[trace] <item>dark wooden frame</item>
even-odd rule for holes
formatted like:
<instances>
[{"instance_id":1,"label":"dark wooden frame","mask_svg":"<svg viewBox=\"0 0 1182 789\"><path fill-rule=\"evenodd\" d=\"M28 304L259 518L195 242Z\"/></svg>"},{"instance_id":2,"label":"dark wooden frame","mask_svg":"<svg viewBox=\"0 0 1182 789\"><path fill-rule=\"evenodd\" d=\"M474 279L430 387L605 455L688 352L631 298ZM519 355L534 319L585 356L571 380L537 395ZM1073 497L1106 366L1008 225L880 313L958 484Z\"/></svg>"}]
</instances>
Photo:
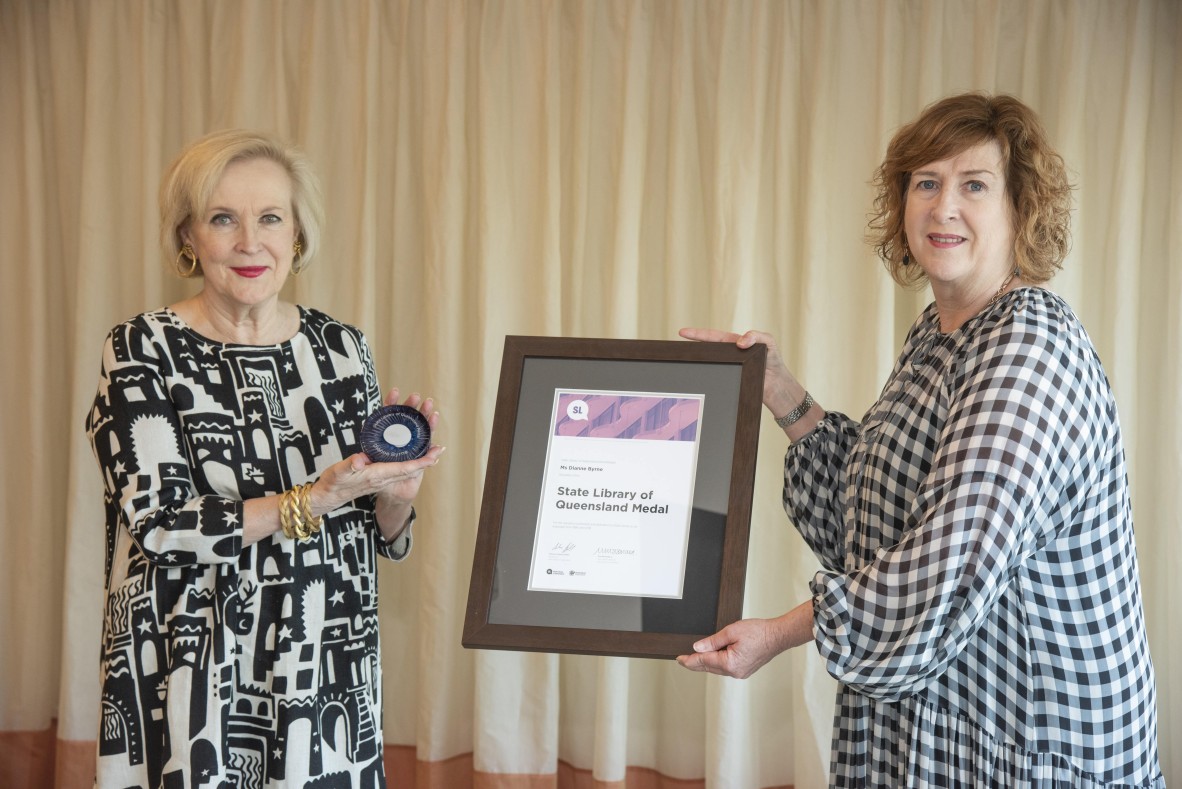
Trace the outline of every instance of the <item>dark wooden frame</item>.
<instances>
[{"instance_id":1,"label":"dark wooden frame","mask_svg":"<svg viewBox=\"0 0 1182 789\"><path fill-rule=\"evenodd\" d=\"M742 617L749 531L766 354L764 344L744 351L729 343L592 339L508 336L505 342L479 525L477 534L462 643L464 647L659 658L671 658L691 652L693 642ZM702 375L709 375L719 364L740 365L734 444L722 547L722 563L713 631L694 634L489 623L502 529L525 361L530 358L569 359L591 362L660 361L702 363Z\"/></svg>"}]
</instances>

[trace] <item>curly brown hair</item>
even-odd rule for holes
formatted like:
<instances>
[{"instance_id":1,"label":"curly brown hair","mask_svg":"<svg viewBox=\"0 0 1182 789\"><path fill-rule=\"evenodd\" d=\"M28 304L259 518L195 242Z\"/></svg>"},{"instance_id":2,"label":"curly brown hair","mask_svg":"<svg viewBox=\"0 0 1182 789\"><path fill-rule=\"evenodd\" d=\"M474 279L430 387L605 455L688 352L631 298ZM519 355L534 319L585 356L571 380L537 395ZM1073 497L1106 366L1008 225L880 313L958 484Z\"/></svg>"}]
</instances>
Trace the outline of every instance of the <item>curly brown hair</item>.
<instances>
[{"instance_id":1,"label":"curly brown hair","mask_svg":"<svg viewBox=\"0 0 1182 789\"><path fill-rule=\"evenodd\" d=\"M1061 266L1070 246L1071 186L1062 157L1050 146L1045 130L1033 110L1013 96L971 92L948 97L927 106L915 120L899 129L888 145L887 152L872 181L877 191L869 225L869 239L894 280L904 286L921 285L927 278L919 265L904 263L906 247L904 212L912 171L927 164L951 158L979 144L995 140L1000 146L1014 222L1014 257L1020 277L1034 284L1047 282Z\"/></svg>"}]
</instances>

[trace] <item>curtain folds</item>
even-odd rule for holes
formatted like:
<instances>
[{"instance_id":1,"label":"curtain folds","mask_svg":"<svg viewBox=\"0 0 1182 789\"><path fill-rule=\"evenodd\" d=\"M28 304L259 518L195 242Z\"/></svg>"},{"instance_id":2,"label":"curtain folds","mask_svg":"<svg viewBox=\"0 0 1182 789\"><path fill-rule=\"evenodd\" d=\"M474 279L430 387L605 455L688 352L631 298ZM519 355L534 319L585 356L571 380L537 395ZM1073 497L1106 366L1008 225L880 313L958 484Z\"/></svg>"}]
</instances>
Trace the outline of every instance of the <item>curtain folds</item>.
<instances>
[{"instance_id":1,"label":"curtain folds","mask_svg":"<svg viewBox=\"0 0 1182 789\"><path fill-rule=\"evenodd\" d=\"M1160 745L1167 779L1182 784L1182 636L1173 602L1182 598L1182 419L1182 6L1172 0L887 0L567 1L263 0L0 0L0 342L6 369L1 379L0 567L0 786L89 787L99 712L97 662L102 593L103 526L99 475L81 427L96 385L102 339L114 323L192 292L159 255L156 194L162 171L184 143L217 127L252 127L280 133L307 150L324 183L329 218L323 256L290 284L288 296L365 330L383 383L436 396L444 418L439 438L449 450L424 487L412 560L380 571L387 755L392 786L599 789L816 786L826 783L834 686L812 648L783 655L744 683L694 674L665 661L463 650L460 641L504 335L510 334L673 339L681 326L772 330L799 377L825 406L858 415L874 400L910 324L929 296L897 289L864 241L872 173L893 130L939 96L968 89L1015 93L1039 111L1078 184L1072 254L1051 286L1071 302L1096 342L1117 394L1129 457L1142 581L1159 688ZM763 420L745 605L747 616L775 616L804 599L816 563L779 509L783 434Z\"/></svg>"}]
</instances>

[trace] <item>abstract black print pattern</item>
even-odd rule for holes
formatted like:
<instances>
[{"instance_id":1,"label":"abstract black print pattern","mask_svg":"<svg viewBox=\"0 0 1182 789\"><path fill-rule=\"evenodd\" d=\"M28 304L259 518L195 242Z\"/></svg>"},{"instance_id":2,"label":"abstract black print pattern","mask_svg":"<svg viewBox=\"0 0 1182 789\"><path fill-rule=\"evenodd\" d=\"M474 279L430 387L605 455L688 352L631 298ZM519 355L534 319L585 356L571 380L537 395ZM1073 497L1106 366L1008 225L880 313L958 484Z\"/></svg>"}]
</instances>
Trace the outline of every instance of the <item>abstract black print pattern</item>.
<instances>
[{"instance_id":1,"label":"abstract black print pattern","mask_svg":"<svg viewBox=\"0 0 1182 789\"><path fill-rule=\"evenodd\" d=\"M289 341L272 347L219 344L198 335L169 310L146 313L114 328L106 340L98 392L85 424L104 478L106 519L106 597L101 654L101 719L97 781L98 787L241 787L383 787L376 556L401 559L410 548L409 533L387 545L377 530L368 496L329 514L319 534L301 543L277 534L242 548L243 501L316 479L325 468L357 451L359 425L382 400L369 350L362 333L317 311L301 308L301 330Z\"/></svg>"}]
</instances>

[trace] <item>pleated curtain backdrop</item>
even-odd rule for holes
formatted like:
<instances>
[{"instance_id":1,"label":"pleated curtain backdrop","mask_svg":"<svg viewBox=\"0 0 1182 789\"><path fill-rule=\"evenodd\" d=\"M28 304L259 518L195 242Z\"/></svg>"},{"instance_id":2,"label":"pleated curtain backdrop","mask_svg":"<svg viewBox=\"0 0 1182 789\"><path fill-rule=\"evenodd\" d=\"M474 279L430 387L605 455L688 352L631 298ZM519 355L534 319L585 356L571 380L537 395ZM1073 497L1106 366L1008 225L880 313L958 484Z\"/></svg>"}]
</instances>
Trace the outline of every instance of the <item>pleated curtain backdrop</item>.
<instances>
[{"instance_id":1,"label":"pleated curtain backdrop","mask_svg":"<svg viewBox=\"0 0 1182 789\"><path fill-rule=\"evenodd\" d=\"M669 339L684 325L773 331L795 370L825 406L858 415L875 399L910 323L930 296L897 289L863 240L874 170L893 131L935 98L972 88L1016 94L1039 111L1078 183L1073 250L1051 287L1069 299L1092 335L1116 390L1129 456L1143 588L1158 679L1161 751L1168 780L1182 784L1182 513L1182 57L1182 5L1173 0L513 1L260 0L0 0L0 503L0 786L89 787L99 715L97 660L102 606L103 518L99 475L81 426L97 382L102 339L114 323L192 293L158 253L156 193L161 173L181 145L214 128L249 127L277 132L305 148L325 183L329 220L324 256L291 283L289 297L361 327L371 340L382 382L438 397L448 452L423 491L412 559L380 570L387 754L392 787L814 787L826 784L834 685L810 646L782 656L745 682L691 674L666 661L463 650L460 641L504 335L513 334ZM745 613L776 616L804 598L816 564L779 507L783 436L765 416L760 446Z\"/></svg>"}]
</instances>

